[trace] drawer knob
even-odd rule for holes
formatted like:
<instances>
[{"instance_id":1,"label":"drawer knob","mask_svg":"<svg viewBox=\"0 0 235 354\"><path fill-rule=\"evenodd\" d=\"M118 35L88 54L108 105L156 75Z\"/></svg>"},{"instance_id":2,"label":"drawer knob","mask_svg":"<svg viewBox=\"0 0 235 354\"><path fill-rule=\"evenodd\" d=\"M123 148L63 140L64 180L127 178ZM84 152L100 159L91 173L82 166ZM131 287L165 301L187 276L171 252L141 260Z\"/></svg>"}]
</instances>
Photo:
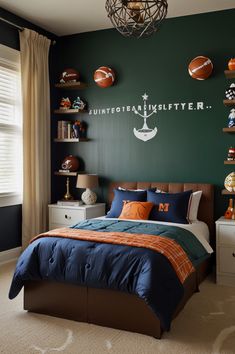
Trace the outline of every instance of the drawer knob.
<instances>
[{"instance_id":1,"label":"drawer knob","mask_svg":"<svg viewBox=\"0 0 235 354\"><path fill-rule=\"evenodd\" d=\"M68 216L66 213L65 218L69 220L71 219L71 216Z\"/></svg>"},{"instance_id":2,"label":"drawer knob","mask_svg":"<svg viewBox=\"0 0 235 354\"><path fill-rule=\"evenodd\" d=\"M232 256L235 257L235 252L234 253L233 251Z\"/></svg>"}]
</instances>

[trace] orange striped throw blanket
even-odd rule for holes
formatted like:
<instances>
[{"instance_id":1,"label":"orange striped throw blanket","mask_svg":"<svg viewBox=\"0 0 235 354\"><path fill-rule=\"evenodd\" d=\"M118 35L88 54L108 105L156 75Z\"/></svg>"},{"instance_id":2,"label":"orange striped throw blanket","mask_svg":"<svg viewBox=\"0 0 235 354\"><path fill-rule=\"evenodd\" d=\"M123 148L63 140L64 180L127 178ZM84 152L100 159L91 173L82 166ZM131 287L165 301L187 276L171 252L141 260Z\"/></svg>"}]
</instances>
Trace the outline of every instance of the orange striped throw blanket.
<instances>
[{"instance_id":1,"label":"orange striped throw blanket","mask_svg":"<svg viewBox=\"0 0 235 354\"><path fill-rule=\"evenodd\" d=\"M121 232L103 232L80 229L64 228L60 228L44 233L40 234L32 239L31 242L42 237L54 237L69 238L79 240L89 241L119 245L123 245L135 247L146 248L163 254L169 260L182 284L188 276L195 270L191 262L188 258L187 255L180 245L175 241L171 239L160 236Z\"/></svg>"}]
</instances>

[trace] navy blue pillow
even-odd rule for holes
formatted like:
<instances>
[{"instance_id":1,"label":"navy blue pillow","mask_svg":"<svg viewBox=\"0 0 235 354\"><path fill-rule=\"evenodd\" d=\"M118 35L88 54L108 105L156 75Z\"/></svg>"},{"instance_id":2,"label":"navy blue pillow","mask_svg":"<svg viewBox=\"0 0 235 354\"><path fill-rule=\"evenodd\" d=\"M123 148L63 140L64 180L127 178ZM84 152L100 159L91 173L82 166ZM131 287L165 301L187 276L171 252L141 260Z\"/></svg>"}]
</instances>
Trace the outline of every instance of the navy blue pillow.
<instances>
[{"instance_id":1,"label":"navy blue pillow","mask_svg":"<svg viewBox=\"0 0 235 354\"><path fill-rule=\"evenodd\" d=\"M192 191L187 191L180 193L157 193L147 190L147 201L151 202L155 204L150 214L149 219L152 220L170 222L178 223L187 224L189 223L187 218L188 216L188 211L189 201Z\"/></svg>"},{"instance_id":2,"label":"navy blue pillow","mask_svg":"<svg viewBox=\"0 0 235 354\"><path fill-rule=\"evenodd\" d=\"M107 214L106 218L118 218L121 213L123 206L123 202L124 200L133 201L146 201L147 196L147 192L145 191L134 191L114 189L114 198L111 207L110 211Z\"/></svg>"}]
</instances>

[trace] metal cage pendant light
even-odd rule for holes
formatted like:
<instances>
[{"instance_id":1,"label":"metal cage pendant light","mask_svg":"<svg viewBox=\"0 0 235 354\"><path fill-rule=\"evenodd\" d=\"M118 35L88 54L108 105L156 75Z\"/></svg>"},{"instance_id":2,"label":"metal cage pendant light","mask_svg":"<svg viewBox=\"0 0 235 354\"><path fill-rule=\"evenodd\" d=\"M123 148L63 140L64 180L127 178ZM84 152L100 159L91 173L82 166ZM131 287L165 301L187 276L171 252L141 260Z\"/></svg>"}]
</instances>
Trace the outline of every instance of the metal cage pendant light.
<instances>
[{"instance_id":1,"label":"metal cage pendant light","mask_svg":"<svg viewBox=\"0 0 235 354\"><path fill-rule=\"evenodd\" d=\"M132 1L126 0L106 0L105 8L111 21L114 26L123 36L128 37L135 37L140 38L145 36L149 36L158 30L160 24L165 18L167 14L168 5L167 0Z\"/></svg>"}]
</instances>

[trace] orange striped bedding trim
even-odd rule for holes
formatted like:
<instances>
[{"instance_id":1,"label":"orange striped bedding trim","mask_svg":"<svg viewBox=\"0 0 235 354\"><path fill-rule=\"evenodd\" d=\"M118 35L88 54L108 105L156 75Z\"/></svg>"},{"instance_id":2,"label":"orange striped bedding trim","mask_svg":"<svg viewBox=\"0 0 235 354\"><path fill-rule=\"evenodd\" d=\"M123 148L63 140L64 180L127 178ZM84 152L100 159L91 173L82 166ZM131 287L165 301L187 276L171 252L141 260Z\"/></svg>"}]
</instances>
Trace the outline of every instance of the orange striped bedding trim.
<instances>
[{"instance_id":1,"label":"orange striped bedding trim","mask_svg":"<svg viewBox=\"0 0 235 354\"><path fill-rule=\"evenodd\" d=\"M188 276L195 270L191 262L188 258L187 255L180 245L175 241L171 239L159 236L143 234L134 234L122 232L102 232L90 230L63 228L58 228L45 233L40 234L32 239L31 242L42 237L57 237L96 242L101 243L105 243L119 245L124 245L149 249L161 253L168 258L182 284Z\"/></svg>"}]
</instances>

